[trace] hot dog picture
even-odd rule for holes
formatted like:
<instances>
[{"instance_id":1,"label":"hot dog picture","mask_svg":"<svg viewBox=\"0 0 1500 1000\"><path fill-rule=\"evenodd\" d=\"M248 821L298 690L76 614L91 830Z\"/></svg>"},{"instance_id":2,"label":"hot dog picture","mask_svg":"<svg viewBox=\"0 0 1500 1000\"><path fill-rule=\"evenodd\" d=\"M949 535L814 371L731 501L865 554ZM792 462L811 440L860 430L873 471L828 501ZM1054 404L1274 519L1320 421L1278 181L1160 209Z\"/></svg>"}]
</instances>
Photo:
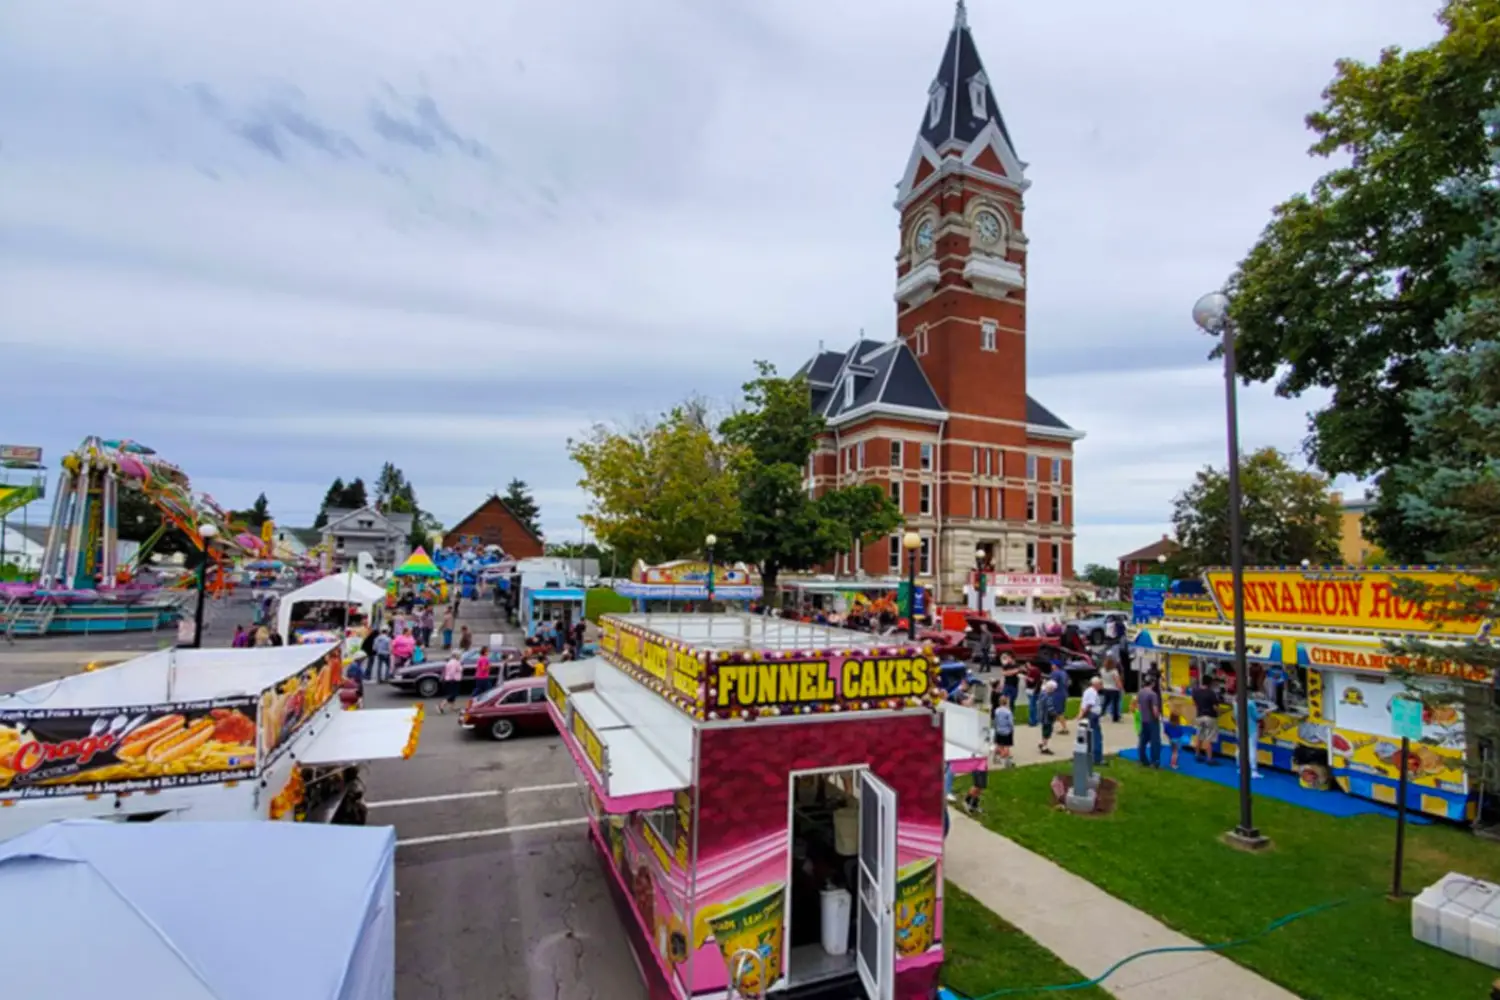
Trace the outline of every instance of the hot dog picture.
<instances>
[{"instance_id":1,"label":"hot dog picture","mask_svg":"<svg viewBox=\"0 0 1500 1000\"><path fill-rule=\"evenodd\" d=\"M155 742L181 729L186 723L186 718L179 714L170 714L142 725L128 732L116 750L116 755L122 759L134 759L144 755Z\"/></svg>"},{"instance_id":2,"label":"hot dog picture","mask_svg":"<svg viewBox=\"0 0 1500 1000\"><path fill-rule=\"evenodd\" d=\"M191 754L209 741L213 734L215 725L212 719L199 719L187 728L178 730L153 742L146 752L147 759L154 763L169 763Z\"/></svg>"},{"instance_id":3,"label":"hot dog picture","mask_svg":"<svg viewBox=\"0 0 1500 1000\"><path fill-rule=\"evenodd\" d=\"M156 708L112 708L95 712L0 712L0 795L28 797L110 792L111 786L135 789L238 778L257 766L256 702L246 699L238 701L173 705Z\"/></svg>"}]
</instances>

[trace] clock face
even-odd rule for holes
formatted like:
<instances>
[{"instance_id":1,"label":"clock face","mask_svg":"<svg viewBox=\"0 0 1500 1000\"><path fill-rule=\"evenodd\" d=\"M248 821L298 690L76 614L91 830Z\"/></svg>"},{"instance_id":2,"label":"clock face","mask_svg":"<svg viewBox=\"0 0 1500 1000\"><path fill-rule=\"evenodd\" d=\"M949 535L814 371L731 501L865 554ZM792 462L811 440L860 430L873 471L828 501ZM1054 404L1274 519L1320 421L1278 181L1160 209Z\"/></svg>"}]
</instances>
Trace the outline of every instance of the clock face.
<instances>
[{"instance_id":1,"label":"clock face","mask_svg":"<svg viewBox=\"0 0 1500 1000\"><path fill-rule=\"evenodd\" d=\"M1001 234L1001 226L999 220L993 213L987 211L978 213L975 226L980 241L986 245L992 245L998 242Z\"/></svg>"},{"instance_id":2,"label":"clock face","mask_svg":"<svg viewBox=\"0 0 1500 1000\"><path fill-rule=\"evenodd\" d=\"M917 228L915 236L915 249L922 254L930 252L934 244L935 226L931 218L927 218L922 221Z\"/></svg>"}]
</instances>

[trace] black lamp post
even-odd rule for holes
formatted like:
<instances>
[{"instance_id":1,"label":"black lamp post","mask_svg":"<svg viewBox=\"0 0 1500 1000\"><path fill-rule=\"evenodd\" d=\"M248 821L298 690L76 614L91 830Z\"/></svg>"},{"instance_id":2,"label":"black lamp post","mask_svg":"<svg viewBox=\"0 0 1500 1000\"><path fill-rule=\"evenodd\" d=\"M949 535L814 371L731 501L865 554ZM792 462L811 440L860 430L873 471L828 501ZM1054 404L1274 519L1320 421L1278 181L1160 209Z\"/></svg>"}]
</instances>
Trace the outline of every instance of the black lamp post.
<instances>
[{"instance_id":1,"label":"black lamp post","mask_svg":"<svg viewBox=\"0 0 1500 1000\"><path fill-rule=\"evenodd\" d=\"M916 579L918 551L922 543L921 535L914 531L908 531L904 534L902 543L908 554L908 603L907 612L909 641L914 643L916 639Z\"/></svg>"},{"instance_id":2,"label":"black lamp post","mask_svg":"<svg viewBox=\"0 0 1500 1000\"><path fill-rule=\"evenodd\" d=\"M1244 615L1244 594L1242 532L1242 498L1240 480L1235 351L1235 329L1229 314L1230 300L1222 291L1205 294L1195 303L1192 312L1195 323L1207 333L1221 337L1224 367L1228 472L1228 522L1232 583L1234 650L1240 812L1240 824L1228 835L1240 846L1257 849L1269 846L1269 840L1254 827L1251 789L1252 755L1257 749L1248 744L1249 724L1249 683L1246 656L1246 625Z\"/></svg>"},{"instance_id":3,"label":"black lamp post","mask_svg":"<svg viewBox=\"0 0 1500 1000\"><path fill-rule=\"evenodd\" d=\"M975 552L977 575L976 589L978 598L977 605L978 614L984 614L985 608L984 600L986 588L985 570L986 566L986 553L984 549L978 547Z\"/></svg>"},{"instance_id":4,"label":"black lamp post","mask_svg":"<svg viewBox=\"0 0 1500 1000\"><path fill-rule=\"evenodd\" d=\"M709 611L712 611L712 604L714 600L715 588L715 547L717 540L716 535L709 533L705 539L705 544L708 570L706 588Z\"/></svg>"},{"instance_id":5,"label":"black lamp post","mask_svg":"<svg viewBox=\"0 0 1500 1000\"><path fill-rule=\"evenodd\" d=\"M210 559L212 540L217 534L217 530L213 524L203 524L199 531L203 544L197 576L197 598L195 614L195 624L192 648L201 648L204 624L207 566Z\"/></svg>"}]
</instances>

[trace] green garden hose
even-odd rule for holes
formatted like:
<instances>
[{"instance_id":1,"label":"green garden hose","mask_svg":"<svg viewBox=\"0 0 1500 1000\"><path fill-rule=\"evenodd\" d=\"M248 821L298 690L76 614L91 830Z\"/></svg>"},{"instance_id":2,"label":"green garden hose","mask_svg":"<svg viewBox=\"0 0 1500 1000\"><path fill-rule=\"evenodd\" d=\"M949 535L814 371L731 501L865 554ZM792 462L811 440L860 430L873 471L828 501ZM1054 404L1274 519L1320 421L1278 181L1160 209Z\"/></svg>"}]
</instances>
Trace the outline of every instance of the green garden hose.
<instances>
[{"instance_id":1,"label":"green garden hose","mask_svg":"<svg viewBox=\"0 0 1500 1000\"><path fill-rule=\"evenodd\" d=\"M1147 956L1178 953L1205 952L1219 952L1255 941L1285 926L1303 918L1340 907L1352 902L1378 894L1377 890L1369 890L1348 897L1320 904L1277 918L1251 935L1219 944L1163 947L1144 950L1130 955L1117 961L1096 978L1068 984L1004 988L977 996L962 993L950 986L944 986L945 990L961 1000L983 1000L1028 994L1070 991L1098 986L1125 965Z\"/></svg>"}]
</instances>

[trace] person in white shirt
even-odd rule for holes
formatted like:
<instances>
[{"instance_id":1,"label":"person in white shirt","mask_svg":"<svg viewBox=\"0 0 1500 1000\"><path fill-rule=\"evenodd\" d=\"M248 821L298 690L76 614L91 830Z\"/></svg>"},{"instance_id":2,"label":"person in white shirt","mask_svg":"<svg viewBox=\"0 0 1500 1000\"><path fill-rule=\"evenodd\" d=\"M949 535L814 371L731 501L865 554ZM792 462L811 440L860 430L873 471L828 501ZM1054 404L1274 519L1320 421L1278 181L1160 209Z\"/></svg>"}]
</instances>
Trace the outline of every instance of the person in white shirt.
<instances>
[{"instance_id":1,"label":"person in white shirt","mask_svg":"<svg viewBox=\"0 0 1500 1000\"><path fill-rule=\"evenodd\" d=\"M1088 722L1090 729L1090 748L1095 766L1103 765L1103 737L1102 728L1103 682L1097 675L1091 681L1090 686L1084 690L1077 719L1081 722Z\"/></svg>"}]
</instances>

